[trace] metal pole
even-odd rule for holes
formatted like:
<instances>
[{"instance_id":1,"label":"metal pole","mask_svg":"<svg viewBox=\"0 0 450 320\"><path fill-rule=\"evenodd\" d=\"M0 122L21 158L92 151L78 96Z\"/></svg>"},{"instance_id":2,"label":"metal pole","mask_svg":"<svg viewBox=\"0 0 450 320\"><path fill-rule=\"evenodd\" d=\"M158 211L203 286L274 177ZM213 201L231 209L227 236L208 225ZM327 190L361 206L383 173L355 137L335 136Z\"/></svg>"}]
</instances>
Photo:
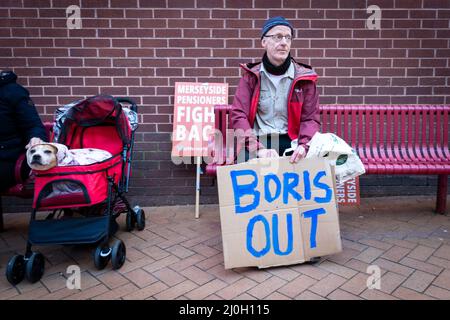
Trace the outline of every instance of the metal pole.
<instances>
[{"instance_id":1,"label":"metal pole","mask_svg":"<svg viewBox=\"0 0 450 320\"><path fill-rule=\"evenodd\" d=\"M201 161L201 157L197 157L197 161L196 180L196 202L195 213L195 217L196 219L199 218L199 206L200 188L200 174L201 170L200 165Z\"/></svg>"}]
</instances>

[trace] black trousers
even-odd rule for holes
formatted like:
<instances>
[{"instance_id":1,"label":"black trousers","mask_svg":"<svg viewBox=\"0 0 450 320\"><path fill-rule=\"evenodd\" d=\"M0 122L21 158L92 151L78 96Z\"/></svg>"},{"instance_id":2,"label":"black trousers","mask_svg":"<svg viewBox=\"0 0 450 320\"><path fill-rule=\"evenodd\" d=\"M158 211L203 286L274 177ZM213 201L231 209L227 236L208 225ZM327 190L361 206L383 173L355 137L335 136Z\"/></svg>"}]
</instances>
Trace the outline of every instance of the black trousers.
<instances>
[{"instance_id":1,"label":"black trousers","mask_svg":"<svg viewBox=\"0 0 450 320\"><path fill-rule=\"evenodd\" d=\"M259 136L258 141L262 143L267 149L275 149L281 157L285 150L291 147L291 140L288 134L282 134L280 135L276 134L267 135ZM238 155L237 162L239 163L247 161L252 158L256 158L257 156L256 152L250 153L246 148L242 148L240 154Z\"/></svg>"},{"instance_id":2,"label":"black trousers","mask_svg":"<svg viewBox=\"0 0 450 320\"><path fill-rule=\"evenodd\" d=\"M0 192L2 192L8 189L13 186L17 183L15 177L15 162L0 161ZM27 164L25 159L21 168L21 174L22 180L24 180L28 177L31 170Z\"/></svg>"}]
</instances>

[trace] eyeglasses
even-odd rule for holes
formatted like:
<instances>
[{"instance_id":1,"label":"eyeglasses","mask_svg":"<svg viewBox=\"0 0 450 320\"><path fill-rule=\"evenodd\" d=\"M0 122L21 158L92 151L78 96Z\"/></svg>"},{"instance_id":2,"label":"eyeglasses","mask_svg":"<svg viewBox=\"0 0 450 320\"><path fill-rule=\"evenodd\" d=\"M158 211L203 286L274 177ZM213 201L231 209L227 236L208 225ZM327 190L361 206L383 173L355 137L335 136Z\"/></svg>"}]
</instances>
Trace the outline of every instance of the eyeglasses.
<instances>
[{"instance_id":1,"label":"eyeglasses","mask_svg":"<svg viewBox=\"0 0 450 320\"><path fill-rule=\"evenodd\" d=\"M292 41L292 37L291 35L287 35L285 36L280 34L277 34L273 35L266 35L263 37L268 37L272 38L276 43L281 42L284 37L288 43Z\"/></svg>"}]
</instances>

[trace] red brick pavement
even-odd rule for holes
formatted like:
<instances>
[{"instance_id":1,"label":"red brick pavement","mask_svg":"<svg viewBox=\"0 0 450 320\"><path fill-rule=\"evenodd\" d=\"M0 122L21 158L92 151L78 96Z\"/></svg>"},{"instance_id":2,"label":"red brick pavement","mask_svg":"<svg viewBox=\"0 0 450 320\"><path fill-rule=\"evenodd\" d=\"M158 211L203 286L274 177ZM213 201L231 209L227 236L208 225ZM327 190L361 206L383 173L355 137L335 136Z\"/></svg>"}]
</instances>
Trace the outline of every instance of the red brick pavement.
<instances>
[{"instance_id":1,"label":"red brick pavement","mask_svg":"<svg viewBox=\"0 0 450 320\"><path fill-rule=\"evenodd\" d=\"M202 205L200 219L194 219L194 207L188 206L146 208L147 226L145 231L124 232L124 214L118 219L121 229L116 236L125 241L127 248L127 261L120 270L114 272L109 264L105 270L97 271L92 263L92 247L68 246L50 246L37 248L46 256L46 270L42 279L33 285L25 281L13 288L4 277L7 260L16 252L24 253L29 214L9 214L5 216L6 231L0 234L0 299L281 299L450 299L450 217L446 215L436 215L432 213L434 197L363 198L361 207L340 207L340 223L343 246L343 252L323 258L317 265L295 265L262 269L252 268L224 269L220 231L219 209L217 205ZM67 267L74 264L81 267L81 290L66 288ZM378 265L382 272L380 289L368 289L367 284L367 267L371 265Z\"/></svg>"}]
</instances>

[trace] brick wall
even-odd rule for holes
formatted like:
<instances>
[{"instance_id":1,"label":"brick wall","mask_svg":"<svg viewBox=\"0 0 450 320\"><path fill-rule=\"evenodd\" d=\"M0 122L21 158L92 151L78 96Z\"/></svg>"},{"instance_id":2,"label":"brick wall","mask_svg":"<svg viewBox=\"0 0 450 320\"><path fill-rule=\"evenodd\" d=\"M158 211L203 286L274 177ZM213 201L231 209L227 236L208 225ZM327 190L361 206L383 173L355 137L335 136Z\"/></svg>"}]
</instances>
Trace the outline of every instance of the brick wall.
<instances>
[{"instance_id":1,"label":"brick wall","mask_svg":"<svg viewBox=\"0 0 450 320\"><path fill-rule=\"evenodd\" d=\"M379 103L450 104L450 0L377 0L371 1L349 0L142 0L1 0L0 5L0 69L13 69L19 76L20 82L28 88L44 120L50 120L56 107L76 99L101 93L134 98L139 105L141 123L137 138L131 194L135 201L145 205L194 203L195 169L192 165L175 166L170 159L174 83L178 81L225 82L230 83L230 103L240 74L238 63L259 60L263 53L260 47L260 28L266 18L282 14L291 21L296 30L296 38L292 44L292 55L300 61L312 65L320 76L319 85L322 104L375 104ZM408 184L417 188L403 189L407 193L433 193L436 180L432 177L363 177L362 182L362 196L402 192L401 185ZM81 6L82 30L68 30L66 26L66 8L70 5ZM367 6L377 4L382 10L381 30L366 29ZM216 188L211 178L202 177L202 202L217 202Z\"/></svg>"}]
</instances>

